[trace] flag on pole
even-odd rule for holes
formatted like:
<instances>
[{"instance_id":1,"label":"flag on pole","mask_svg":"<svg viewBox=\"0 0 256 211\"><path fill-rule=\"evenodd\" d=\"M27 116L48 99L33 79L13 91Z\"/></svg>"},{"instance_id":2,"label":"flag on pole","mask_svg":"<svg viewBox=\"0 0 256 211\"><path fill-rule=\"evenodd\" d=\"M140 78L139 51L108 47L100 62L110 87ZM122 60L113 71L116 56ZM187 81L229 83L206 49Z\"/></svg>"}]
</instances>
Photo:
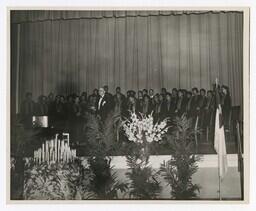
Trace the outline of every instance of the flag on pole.
<instances>
[{"instance_id":1,"label":"flag on pole","mask_svg":"<svg viewBox=\"0 0 256 211\"><path fill-rule=\"evenodd\" d=\"M219 163L218 167L219 169L219 175L221 179L223 179L228 167L227 162L226 144L225 141L224 125L223 121L222 110L220 102L220 99L217 82L217 78L216 81L216 91L215 89L216 97L216 101L217 107L216 111L215 128L214 143L214 147L218 155L218 159Z\"/></svg>"}]
</instances>

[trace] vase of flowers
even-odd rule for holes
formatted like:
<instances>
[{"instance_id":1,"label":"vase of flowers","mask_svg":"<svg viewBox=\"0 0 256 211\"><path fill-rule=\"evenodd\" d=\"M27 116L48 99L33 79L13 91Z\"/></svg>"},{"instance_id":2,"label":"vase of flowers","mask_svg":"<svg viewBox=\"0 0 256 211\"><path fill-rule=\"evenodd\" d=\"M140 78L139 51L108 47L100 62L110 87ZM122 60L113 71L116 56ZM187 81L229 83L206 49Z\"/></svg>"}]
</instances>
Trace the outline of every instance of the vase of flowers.
<instances>
[{"instance_id":1,"label":"vase of flowers","mask_svg":"<svg viewBox=\"0 0 256 211\"><path fill-rule=\"evenodd\" d=\"M162 122L158 122L154 123L152 113L149 115L142 115L144 114L137 115L134 113L132 113L130 119L125 120L123 123L123 128L128 140L134 142L136 147L134 149L131 154L126 156L127 162L128 167L129 165L129 170L126 174L130 181L129 188L130 192L129 197L137 199L156 199L161 190L160 183L158 180L158 174L149 164L150 148L149 150L150 143L155 142L159 142L162 138L168 131L167 123L168 119L163 120Z\"/></svg>"}]
</instances>

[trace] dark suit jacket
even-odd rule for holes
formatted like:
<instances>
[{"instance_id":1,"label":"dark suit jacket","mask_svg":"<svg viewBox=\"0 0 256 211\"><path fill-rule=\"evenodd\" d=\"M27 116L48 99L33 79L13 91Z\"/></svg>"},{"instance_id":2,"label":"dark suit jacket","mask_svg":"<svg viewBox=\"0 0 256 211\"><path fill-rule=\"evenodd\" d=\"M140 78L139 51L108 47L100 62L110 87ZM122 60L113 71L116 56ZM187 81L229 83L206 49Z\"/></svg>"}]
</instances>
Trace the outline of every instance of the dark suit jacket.
<instances>
[{"instance_id":1,"label":"dark suit jacket","mask_svg":"<svg viewBox=\"0 0 256 211\"><path fill-rule=\"evenodd\" d=\"M175 113L179 116L182 116L186 111L186 100L183 96L183 98L178 98L177 105L177 109L176 107L177 112Z\"/></svg>"},{"instance_id":2,"label":"dark suit jacket","mask_svg":"<svg viewBox=\"0 0 256 211\"><path fill-rule=\"evenodd\" d=\"M96 113L100 116L102 120L105 120L111 109L111 103L109 97L104 95L102 100L101 101L100 105L99 107L99 102L101 98L98 99L96 103Z\"/></svg>"}]
</instances>

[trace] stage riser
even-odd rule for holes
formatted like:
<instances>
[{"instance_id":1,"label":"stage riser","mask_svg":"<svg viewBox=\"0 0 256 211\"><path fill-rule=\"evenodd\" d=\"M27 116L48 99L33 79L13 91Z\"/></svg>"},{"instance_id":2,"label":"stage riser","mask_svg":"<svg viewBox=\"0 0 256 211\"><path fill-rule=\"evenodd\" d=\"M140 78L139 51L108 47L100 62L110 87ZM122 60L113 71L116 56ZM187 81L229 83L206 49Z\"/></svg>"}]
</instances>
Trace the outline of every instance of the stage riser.
<instances>
[{"instance_id":1,"label":"stage riser","mask_svg":"<svg viewBox=\"0 0 256 211\"><path fill-rule=\"evenodd\" d=\"M199 168L197 172L193 175L193 183L199 184L201 188L200 190L199 197L201 199L208 199L213 200L218 199L219 182L218 173L218 155L198 155L201 159L198 164ZM240 172L238 172L238 162L236 154L228 154L228 171L223 180L221 184L221 197L224 199L231 199L229 200L238 199L238 201L241 197L240 178ZM115 171L120 181L128 182L128 178L124 175L128 170L129 172L125 156L113 156L111 164L113 165L113 171ZM169 160L172 156L164 156L161 155L157 156L150 156L150 164L153 168L157 170L162 162ZM161 199L170 199L170 186L167 186L167 184L162 177L158 177L161 182L162 190L160 196ZM126 198L129 196L124 196L120 193L120 198ZM85 165L86 163L85 157L81 159L83 159Z\"/></svg>"}]
</instances>

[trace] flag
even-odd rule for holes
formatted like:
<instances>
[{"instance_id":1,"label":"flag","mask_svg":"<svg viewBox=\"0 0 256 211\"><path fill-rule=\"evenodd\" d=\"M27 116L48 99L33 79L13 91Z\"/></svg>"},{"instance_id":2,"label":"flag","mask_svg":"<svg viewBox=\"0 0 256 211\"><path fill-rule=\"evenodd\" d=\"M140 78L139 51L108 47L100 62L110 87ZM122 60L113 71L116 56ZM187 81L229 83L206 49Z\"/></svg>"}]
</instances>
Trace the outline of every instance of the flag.
<instances>
[{"instance_id":1,"label":"flag","mask_svg":"<svg viewBox=\"0 0 256 211\"><path fill-rule=\"evenodd\" d=\"M222 111L220 103L220 98L218 89L216 86L216 100L217 106L215 124L215 130L214 143L214 147L218 155L218 159L219 163L218 165L219 171L219 175L221 179L223 179L228 167L227 162L227 157L226 148L225 137L223 120Z\"/></svg>"}]
</instances>

